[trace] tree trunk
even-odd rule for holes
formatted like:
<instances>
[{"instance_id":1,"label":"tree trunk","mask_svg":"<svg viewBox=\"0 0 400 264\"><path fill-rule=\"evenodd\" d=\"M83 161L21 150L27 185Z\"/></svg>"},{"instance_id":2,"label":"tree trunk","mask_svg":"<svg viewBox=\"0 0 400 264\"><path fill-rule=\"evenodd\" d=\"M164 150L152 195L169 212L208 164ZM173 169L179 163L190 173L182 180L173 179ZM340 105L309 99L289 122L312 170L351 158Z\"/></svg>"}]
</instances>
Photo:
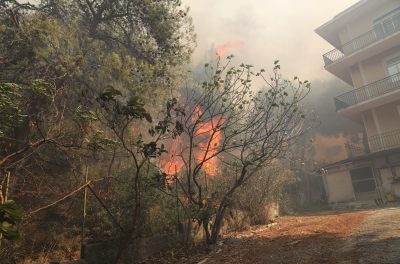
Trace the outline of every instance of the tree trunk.
<instances>
[{"instance_id":1,"label":"tree trunk","mask_svg":"<svg viewBox=\"0 0 400 264\"><path fill-rule=\"evenodd\" d=\"M206 240L206 244L209 245L214 244L216 243L212 243L212 241L211 237L212 231L210 234L209 223L209 219L205 219L201 222L203 223L203 227L205 234Z\"/></svg>"},{"instance_id":2,"label":"tree trunk","mask_svg":"<svg viewBox=\"0 0 400 264\"><path fill-rule=\"evenodd\" d=\"M307 172L303 172L304 176L305 176L306 188L306 205L308 206L312 204L312 198L311 181L310 176Z\"/></svg>"},{"instance_id":3,"label":"tree trunk","mask_svg":"<svg viewBox=\"0 0 400 264\"><path fill-rule=\"evenodd\" d=\"M178 236L180 241L184 247L189 247L191 244L193 240L192 234L193 230L193 227L192 222L190 218L187 218L185 222L185 220L181 222L177 223L177 230Z\"/></svg>"},{"instance_id":4,"label":"tree trunk","mask_svg":"<svg viewBox=\"0 0 400 264\"><path fill-rule=\"evenodd\" d=\"M240 176L234 185L225 196L222 200L216 214L214 223L211 230L211 236L210 241L207 241L208 244L215 244L217 241L223 222L225 211L229 204L232 196L236 190L236 189L242 185L244 178L247 172L247 166L243 166Z\"/></svg>"},{"instance_id":5,"label":"tree trunk","mask_svg":"<svg viewBox=\"0 0 400 264\"><path fill-rule=\"evenodd\" d=\"M210 244L214 244L216 243L222 227L225 211L227 206L225 204L218 213L217 211L217 214L215 218L214 224L211 231L211 236L209 245Z\"/></svg>"}]
</instances>

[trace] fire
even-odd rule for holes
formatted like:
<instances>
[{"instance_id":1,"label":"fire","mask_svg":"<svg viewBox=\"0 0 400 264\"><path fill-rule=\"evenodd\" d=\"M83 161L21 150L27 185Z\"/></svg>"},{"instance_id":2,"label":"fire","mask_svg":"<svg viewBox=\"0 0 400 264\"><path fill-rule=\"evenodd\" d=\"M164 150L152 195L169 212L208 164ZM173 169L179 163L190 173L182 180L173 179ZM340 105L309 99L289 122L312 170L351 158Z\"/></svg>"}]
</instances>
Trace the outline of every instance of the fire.
<instances>
[{"instance_id":1,"label":"fire","mask_svg":"<svg viewBox=\"0 0 400 264\"><path fill-rule=\"evenodd\" d=\"M216 47L216 52L218 57L222 57L230 50L235 49L239 49L243 47L244 45L244 43L240 41L231 41L220 45Z\"/></svg>"},{"instance_id":2,"label":"fire","mask_svg":"<svg viewBox=\"0 0 400 264\"><path fill-rule=\"evenodd\" d=\"M180 155L181 153L179 152L181 152L178 146L182 145L178 137L171 142L170 148L168 152L168 155L165 155L164 159L162 159L160 163L161 167L166 174L171 175L175 175L181 170L184 165L184 163Z\"/></svg>"},{"instance_id":3,"label":"fire","mask_svg":"<svg viewBox=\"0 0 400 264\"><path fill-rule=\"evenodd\" d=\"M196 106L193 112L192 119L191 117L192 121L192 122L196 122L200 117L201 119L201 117L203 113L200 107L198 106Z\"/></svg>"},{"instance_id":4,"label":"fire","mask_svg":"<svg viewBox=\"0 0 400 264\"><path fill-rule=\"evenodd\" d=\"M196 136L201 140L198 144L199 150L196 156L197 161L199 162L205 161L202 168L207 174L211 176L215 176L218 172L218 158L213 156L217 154L222 138L222 134L218 126L222 125L223 121L221 117L214 117L211 121L198 124L198 128L196 131Z\"/></svg>"},{"instance_id":5,"label":"fire","mask_svg":"<svg viewBox=\"0 0 400 264\"><path fill-rule=\"evenodd\" d=\"M196 123L196 128L194 141L196 146L193 153L195 161L199 163L204 161L202 169L207 175L212 176L218 175L219 167L219 162L218 157L214 156L218 153L223 136L221 131L219 128L223 123L224 121L222 117L215 117L206 122L197 122L203 115L203 112L200 106L196 106L193 111L191 118L191 122ZM186 154L188 156L187 149L185 152L182 146L185 146L185 140L182 136L172 140L172 141L167 155L164 155L160 163L162 170L170 176L178 174L185 165L184 159ZM216 52L218 57L224 56L229 50L242 48L245 44L240 41L229 41L229 42L216 46ZM169 182L174 180L171 177L168 181Z\"/></svg>"},{"instance_id":6,"label":"fire","mask_svg":"<svg viewBox=\"0 0 400 264\"><path fill-rule=\"evenodd\" d=\"M209 176L215 176L219 170L219 162L217 157L213 157L219 149L222 138L222 133L219 128L223 123L222 117L215 117L206 122L198 122L198 119L202 117L203 113L200 107L198 105L194 110L191 119L193 123L197 122L194 139L195 145L197 146L194 150L194 155L195 161L199 163L205 161L202 166L202 170ZM181 171L184 166L184 162L181 155L189 154L181 150L185 143L181 136L172 141L167 157L161 160L161 166L164 172L169 175L175 175Z\"/></svg>"}]
</instances>

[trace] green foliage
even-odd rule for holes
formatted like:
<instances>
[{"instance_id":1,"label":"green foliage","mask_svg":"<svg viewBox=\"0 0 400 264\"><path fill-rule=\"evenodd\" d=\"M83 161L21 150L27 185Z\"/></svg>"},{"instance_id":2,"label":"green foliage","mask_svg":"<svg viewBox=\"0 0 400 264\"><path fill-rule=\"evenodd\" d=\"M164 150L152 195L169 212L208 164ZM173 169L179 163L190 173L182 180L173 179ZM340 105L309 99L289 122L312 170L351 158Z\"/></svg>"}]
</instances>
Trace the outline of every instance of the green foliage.
<instances>
[{"instance_id":1,"label":"green foliage","mask_svg":"<svg viewBox=\"0 0 400 264\"><path fill-rule=\"evenodd\" d=\"M92 152L103 151L112 150L117 148L120 145L118 141L114 139L107 137L103 131L97 130L91 137L86 139L87 144L90 150L94 151Z\"/></svg>"},{"instance_id":2,"label":"green foliage","mask_svg":"<svg viewBox=\"0 0 400 264\"><path fill-rule=\"evenodd\" d=\"M152 188L148 188L143 196L144 200L144 205L145 211L144 213L145 221L144 231L151 234L170 233L175 232L176 220L179 214L183 212L179 212L179 208L176 203L176 199L170 196L168 196Z\"/></svg>"},{"instance_id":3,"label":"green foliage","mask_svg":"<svg viewBox=\"0 0 400 264\"><path fill-rule=\"evenodd\" d=\"M15 240L19 238L20 237L17 228L17 223L19 223L22 219L22 211L16 203L12 200L8 200L1 204L0 205L0 233L5 239L10 240Z\"/></svg>"},{"instance_id":4,"label":"green foliage","mask_svg":"<svg viewBox=\"0 0 400 264\"><path fill-rule=\"evenodd\" d=\"M116 115L120 115L124 116L128 118L139 119L141 120L144 119L151 124L152 120L151 116L144 107L144 103L139 96L131 96L126 102L122 100L122 92L109 85L103 93L101 93L98 99L102 108L107 111L112 111Z\"/></svg>"},{"instance_id":5,"label":"green foliage","mask_svg":"<svg viewBox=\"0 0 400 264\"><path fill-rule=\"evenodd\" d=\"M128 101L125 108L124 109L124 114L128 116L130 116L136 119L142 119L144 118L147 122L151 123L152 122L152 118L150 114L148 113L144 107L145 104L142 101L139 96L132 96Z\"/></svg>"},{"instance_id":6,"label":"green foliage","mask_svg":"<svg viewBox=\"0 0 400 264\"><path fill-rule=\"evenodd\" d=\"M81 105L78 105L76 109L75 108L74 118L80 121L89 121L87 122L94 121L98 121L95 111Z\"/></svg>"},{"instance_id":7,"label":"green foliage","mask_svg":"<svg viewBox=\"0 0 400 264\"><path fill-rule=\"evenodd\" d=\"M21 111L19 102L20 102L22 95L22 91L21 87L16 84L12 83L0 83L0 136L6 135L9 130L20 125L22 123L23 117L22 111Z\"/></svg>"},{"instance_id":8,"label":"green foliage","mask_svg":"<svg viewBox=\"0 0 400 264\"><path fill-rule=\"evenodd\" d=\"M114 86L108 85L104 92L100 94L99 99L103 100L104 101L111 101L109 100L115 101L117 96L122 96L122 93L118 90L113 87Z\"/></svg>"},{"instance_id":9,"label":"green foliage","mask_svg":"<svg viewBox=\"0 0 400 264\"><path fill-rule=\"evenodd\" d=\"M24 194L21 200L22 205L42 205L58 197L62 193L82 184L80 176L83 161L89 165L94 179L119 177L119 171L128 168L124 180L127 196L120 196L112 192L118 192L118 188L104 187L105 197L116 198L107 200L113 207L125 206L121 211L127 222L132 221L132 214L141 204L135 197L144 193L138 184L146 175L145 170L153 159L166 151L164 146L158 140L159 136L173 131L176 135L183 127L171 122L171 117L156 121L157 113L170 91L175 89L183 76L182 66L188 61L194 45L194 34L189 16L180 1L159 0L55 1L39 0L34 4L18 5L16 1L0 1L0 56L1 60L0 81L0 143L3 157L13 157L3 161L2 166L14 171L18 176L10 189L11 198L16 192ZM16 234L16 227L9 218L3 225L4 237L11 238ZM75 220L80 218L80 210L73 209L64 214L67 224L75 225ZM35 181L45 183L47 192L43 196L33 195L41 185ZM145 204L143 211L148 212L148 208L155 208L155 200ZM132 167L133 157L137 158L138 169ZM143 136L148 131L154 134ZM149 221L145 217L139 221Z\"/></svg>"},{"instance_id":10,"label":"green foliage","mask_svg":"<svg viewBox=\"0 0 400 264\"><path fill-rule=\"evenodd\" d=\"M31 88L32 86L32 92L36 95L42 98L50 99L52 96L49 86L45 81L40 79L35 79L37 80L33 80L32 83Z\"/></svg>"}]
</instances>

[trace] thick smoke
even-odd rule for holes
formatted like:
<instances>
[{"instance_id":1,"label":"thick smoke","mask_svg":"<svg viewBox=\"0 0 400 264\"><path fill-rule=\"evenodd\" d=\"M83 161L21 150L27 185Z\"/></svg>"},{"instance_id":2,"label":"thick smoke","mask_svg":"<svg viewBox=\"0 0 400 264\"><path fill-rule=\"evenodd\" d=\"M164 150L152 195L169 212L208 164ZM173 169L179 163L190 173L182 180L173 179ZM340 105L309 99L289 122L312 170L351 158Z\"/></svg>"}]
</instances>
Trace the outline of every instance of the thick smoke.
<instances>
[{"instance_id":1,"label":"thick smoke","mask_svg":"<svg viewBox=\"0 0 400 264\"><path fill-rule=\"evenodd\" d=\"M312 89L305 103L304 107L307 112L314 112L316 116L316 120L315 125L306 136L306 140L301 141L303 145L312 142L313 152L313 159L320 164L324 164L341 160L347 158L345 147L345 143L354 142L360 142L362 137L362 125L337 114L333 98L352 89L352 87L335 77L332 77L326 80L315 80L311 81L312 85Z\"/></svg>"},{"instance_id":2,"label":"thick smoke","mask_svg":"<svg viewBox=\"0 0 400 264\"><path fill-rule=\"evenodd\" d=\"M314 110L318 117L319 121L319 125L314 129L314 133L318 133L324 136L333 136L341 134L348 136L354 135L362 132L360 124L339 115L336 111L334 101L334 97L351 90L352 87L335 77L333 77L326 80L311 80L312 89L307 99L305 107L308 111Z\"/></svg>"}]
</instances>

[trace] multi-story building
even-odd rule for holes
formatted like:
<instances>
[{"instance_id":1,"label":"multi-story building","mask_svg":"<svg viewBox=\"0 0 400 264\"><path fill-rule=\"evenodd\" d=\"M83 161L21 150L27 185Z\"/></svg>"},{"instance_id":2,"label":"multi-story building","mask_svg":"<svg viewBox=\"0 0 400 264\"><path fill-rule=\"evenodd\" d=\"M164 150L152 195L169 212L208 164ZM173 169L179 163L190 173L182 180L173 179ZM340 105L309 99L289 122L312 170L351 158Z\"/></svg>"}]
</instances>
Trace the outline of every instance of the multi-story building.
<instances>
[{"instance_id":1,"label":"multi-story building","mask_svg":"<svg viewBox=\"0 0 400 264\"><path fill-rule=\"evenodd\" d=\"M335 48L323 55L326 70L352 86L352 90L334 98L337 113L361 124L364 129L364 140L358 144L346 144L348 159L326 166L327 172L322 176L329 203L357 201L385 201L400 198L400 0L362 0L337 15L332 19L316 29L316 33L330 43Z\"/></svg>"}]
</instances>

